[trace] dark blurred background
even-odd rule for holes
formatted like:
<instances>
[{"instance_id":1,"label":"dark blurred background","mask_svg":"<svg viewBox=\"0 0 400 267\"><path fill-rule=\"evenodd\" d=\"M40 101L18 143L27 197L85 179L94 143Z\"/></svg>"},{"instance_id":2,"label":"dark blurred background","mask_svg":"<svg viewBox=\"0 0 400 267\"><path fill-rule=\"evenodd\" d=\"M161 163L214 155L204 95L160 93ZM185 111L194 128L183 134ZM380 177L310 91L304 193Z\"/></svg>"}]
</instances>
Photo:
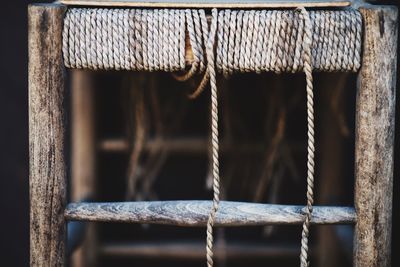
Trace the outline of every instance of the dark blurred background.
<instances>
[{"instance_id":1,"label":"dark blurred background","mask_svg":"<svg viewBox=\"0 0 400 267\"><path fill-rule=\"evenodd\" d=\"M1 53L0 70L0 192L0 266L29 266L29 232L28 143L27 52L27 6L30 1L14 0L2 3L0 10L0 49ZM98 135L113 136L129 119L129 115L120 115L127 110L121 100L126 98L124 90L129 73L106 73L98 76L100 90L96 98L97 107L104 112L99 115L102 119L102 124L98 128ZM172 185L165 179L160 178L154 187L159 199L172 199L209 198L210 194L198 189L204 187L203 182L204 174L201 170L207 170L207 156L199 158L173 158L169 160L168 168L161 171L160 177L167 176L179 169L179 162L186 159L188 174L196 170L199 177L183 184L183 189ZM155 240L161 237L165 241L172 238L178 239L185 236L202 239L204 230L182 230L174 232L171 228L155 227L148 229L142 227L121 225L116 226L101 226L101 239L114 241L123 240L130 237L140 239ZM98 197L102 200L124 200L124 180L113 176L123 177L125 173L127 155L108 155L100 154L97 158L102 169ZM303 90L303 76L285 76L278 78L272 75L265 75L261 78L250 75L232 77L231 83L235 88L241 86L254 87L254 95L263 95L262 86L267 81L271 81L272 86L284 86L286 94L290 94L290 87L294 84L298 85L295 90ZM400 237L398 225L400 217L400 185L399 181L400 169L399 151L400 145L400 130L397 126L396 133L393 220L393 250L392 266L400 266L400 255L394 250L400 246ZM259 241L260 232L271 240L287 240L301 235L298 228L231 230L221 234L242 240ZM194 132L207 132L207 105L208 97L206 93L187 112L190 116L183 119L188 126L181 133L189 135ZM343 150L342 174L349 179L344 184L347 188L338 189L339 199L320 200L328 203L352 205L352 155ZM344 82L347 91L339 99L346 99L342 106L346 111L344 117L349 131L353 131L354 99L354 76L349 75ZM247 107L252 107L254 99L236 89L232 89L231 98L234 106L236 98ZM296 124L296 118L288 114L288 138L296 139L297 133L305 133L304 129ZM336 76L322 74L316 77L316 89L338 80ZM230 192L235 200L252 200L249 196L231 186ZM131 264L126 258L115 265L113 259L104 257L102 266L123 266ZM277 200L281 203L302 203L303 198L290 199L290 190ZM342 145L347 146L350 152L354 144L352 134L344 134ZM164 75L156 77L163 85L175 86L174 81ZM322 112L328 102L317 103L317 115L319 109L328 119L330 115ZM304 184L286 180L294 188L305 188ZM331 95L317 91L317 98L328 99ZM115 110L114 115L122 119L116 120L106 110ZM289 260L286 266L296 266L297 256L293 262ZM324 153L319 152L316 156L329 161ZM258 139L256 126L254 136L244 137L248 139ZM374 1L387 4L398 4L394 1ZM316 190L330 190L320 184ZM149 267L139 260L134 263ZM159 95L164 97L165 91L159 90ZM396 122L400 123L400 115L398 111ZM263 107L263 103L255 103L254 106ZM197 265L190 266L202 266L206 263L202 261ZM304 170L300 163L301 178ZM293 113L305 111L294 109ZM257 117L253 124L257 125ZM299 161L302 162L301 152ZM266 201L271 198L260 199ZM335 129L340 132L345 130ZM278 266L272 261L273 266Z\"/></svg>"}]
</instances>

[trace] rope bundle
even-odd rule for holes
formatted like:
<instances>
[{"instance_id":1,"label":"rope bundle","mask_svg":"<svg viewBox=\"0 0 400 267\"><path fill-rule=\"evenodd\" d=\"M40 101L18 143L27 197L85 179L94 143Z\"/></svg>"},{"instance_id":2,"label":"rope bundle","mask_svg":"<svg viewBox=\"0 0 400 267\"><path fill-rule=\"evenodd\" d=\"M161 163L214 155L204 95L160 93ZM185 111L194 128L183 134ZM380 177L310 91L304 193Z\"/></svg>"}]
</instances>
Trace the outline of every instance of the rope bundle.
<instances>
[{"instance_id":1,"label":"rope bundle","mask_svg":"<svg viewBox=\"0 0 400 267\"><path fill-rule=\"evenodd\" d=\"M305 49L303 43L305 26L300 13L292 10L260 10L240 11L224 10L219 12L218 23L217 66L226 76L235 71L246 72L255 72L259 73L264 71L283 72L297 72L303 69L302 55ZM313 44L311 57L314 63L314 68L323 71L346 70L355 71L360 67L361 33L361 16L356 10L338 11L314 11L310 12L311 31Z\"/></svg>"},{"instance_id":2,"label":"rope bundle","mask_svg":"<svg viewBox=\"0 0 400 267\"><path fill-rule=\"evenodd\" d=\"M185 22L184 13L179 10L170 10L166 9L158 10L124 9L89 9L70 8L67 13L64 21L63 42L63 53L66 67L75 68L104 69L148 71L177 71L185 68Z\"/></svg>"},{"instance_id":3,"label":"rope bundle","mask_svg":"<svg viewBox=\"0 0 400 267\"><path fill-rule=\"evenodd\" d=\"M208 32L205 11L201 9L186 10L164 9L114 9L70 8L67 13L64 21L63 44L63 52L66 67L76 68L157 71L181 71L186 69L185 58L186 48L193 50L193 61L189 62L191 71L184 79L196 73L202 73L207 66L206 41ZM216 48L216 71L228 75L233 72L261 72L265 71L282 72L294 72L301 71L303 67L302 55L304 50L302 43L304 32L304 22L299 18L300 14L292 10L220 10L217 15ZM312 68L321 71L356 71L360 68L362 22L360 12L350 9L338 11L309 11L312 29ZM186 33L190 42L190 47L185 46Z\"/></svg>"}]
</instances>

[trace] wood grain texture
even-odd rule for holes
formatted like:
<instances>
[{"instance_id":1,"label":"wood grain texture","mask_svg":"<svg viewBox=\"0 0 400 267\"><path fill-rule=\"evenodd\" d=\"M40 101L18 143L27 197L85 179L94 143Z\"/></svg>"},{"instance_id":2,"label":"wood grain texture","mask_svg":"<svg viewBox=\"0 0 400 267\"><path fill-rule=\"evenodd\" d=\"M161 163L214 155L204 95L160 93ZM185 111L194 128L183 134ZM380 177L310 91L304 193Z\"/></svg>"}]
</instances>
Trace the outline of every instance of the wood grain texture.
<instances>
[{"instance_id":1,"label":"wood grain texture","mask_svg":"<svg viewBox=\"0 0 400 267\"><path fill-rule=\"evenodd\" d=\"M358 267L385 266L390 266L392 200L394 127L395 121L396 57L397 50L398 16L397 7L369 6L360 8L364 21L365 28L364 35L364 52L362 66L359 75L356 109L355 193L355 207L357 214L357 223L355 228L354 259L354 266Z\"/></svg>"},{"instance_id":2,"label":"wood grain texture","mask_svg":"<svg viewBox=\"0 0 400 267\"><path fill-rule=\"evenodd\" d=\"M211 201L156 201L152 202L131 202L109 203L75 203L69 204L65 212L65 216L67 220L78 220L108 222L142 223L151 224L164 224L182 226L205 226L208 218L211 205ZM216 219L215 226L242 226L276 224L301 224L304 220L303 206L295 206L263 204L222 201ZM347 207L318 207L314 207L312 223L321 224L350 224L355 222L355 213L353 208Z\"/></svg>"},{"instance_id":3,"label":"wood grain texture","mask_svg":"<svg viewBox=\"0 0 400 267\"><path fill-rule=\"evenodd\" d=\"M30 5L28 9L29 35L28 45L29 49L29 143L30 169L30 266L64 266L65 252L65 240L66 236L65 221L63 214L66 203L66 171L64 157L64 114L63 110L64 94L64 64L62 60L62 50L61 37L65 7L60 5L52 4L45 4L41 5Z\"/></svg>"},{"instance_id":4,"label":"wood grain texture","mask_svg":"<svg viewBox=\"0 0 400 267\"><path fill-rule=\"evenodd\" d=\"M204 242L200 241L176 241L174 242L143 242L121 243L107 243L100 245L99 253L103 256L108 257L121 257L158 259L187 260L200 260L204 259ZM214 258L228 257L230 260L239 259L269 258L274 257L274 258L297 257L300 250L300 244L296 245L282 244L260 244L252 242L228 242L223 246L217 242L214 247Z\"/></svg>"},{"instance_id":5,"label":"wood grain texture","mask_svg":"<svg viewBox=\"0 0 400 267\"><path fill-rule=\"evenodd\" d=\"M299 1L287 0L189 0L191 1L185 0L62 0L59 2L69 5L99 6L122 7L136 7L169 8L285 8L308 7L343 7L351 5L351 1L345 0L333 0L329 1L323 0L303 0Z\"/></svg>"}]
</instances>

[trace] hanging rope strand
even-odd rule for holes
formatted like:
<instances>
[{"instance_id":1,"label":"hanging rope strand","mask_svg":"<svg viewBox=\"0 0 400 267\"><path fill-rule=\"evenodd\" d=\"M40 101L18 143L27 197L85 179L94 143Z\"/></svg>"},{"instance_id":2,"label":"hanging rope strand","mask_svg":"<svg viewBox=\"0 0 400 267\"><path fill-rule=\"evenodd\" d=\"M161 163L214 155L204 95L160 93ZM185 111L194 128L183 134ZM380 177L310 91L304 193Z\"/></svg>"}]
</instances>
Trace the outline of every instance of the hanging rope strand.
<instances>
[{"instance_id":1,"label":"hanging rope strand","mask_svg":"<svg viewBox=\"0 0 400 267\"><path fill-rule=\"evenodd\" d=\"M215 65L214 46L217 27L217 21L218 11L214 8L212 11L212 18L209 36L206 48L207 58L207 68L210 80L211 94L211 123L212 145L212 157L213 179L213 202L207 224L207 245L206 249L207 263L207 267L213 267L213 228L220 201L220 188L219 165L219 142L218 119L218 97Z\"/></svg>"},{"instance_id":2,"label":"hanging rope strand","mask_svg":"<svg viewBox=\"0 0 400 267\"><path fill-rule=\"evenodd\" d=\"M208 28L207 19L204 10L199 10L199 21L201 24L201 31L195 33L200 36L196 39L204 39L205 48L206 50L206 54L208 53L207 44L209 37L207 35L209 31ZM204 75L201 81L196 90L191 93L188 97L191 99L194 99L198 97L203 91L207 85L210 77L209 76L209 68L208 64ZM207 63L201 61L199 66L201 66ZM199 72L203 72L203 68L200 68ZM212 68L215 68L215 64L213 61L212 63L214 67ZM212 49L213 56L214 58L214 52ZM213 39L213 44L215 41L215 40L214 41ZM208 57L207 55L207 59L208 61ZM200 47L202 44L201 42Z\"/></svg>"},{"instance_id":3,"label":"hanging rope strand","mask_svg":"<svg viewBox=\"0 0 400 267\"><path fill-rule=\"evenodd\" d=\"M314 143L314 103L312 67L311 49L312 45L312 27L310 17L305 8L299 8L300 17L304 22L303 49L303 69L306 76L307 109L307 127L308 129L307 134L308 138L307 147L307 201L305 221L304 220L301 241L301 256L300 254L301 267L305 267L309 266L308 255L309 249L308 244L310 223L312 216L314 197L313 188L314 190L314 154L315 150Z\"/></svg>"}]
</instances>

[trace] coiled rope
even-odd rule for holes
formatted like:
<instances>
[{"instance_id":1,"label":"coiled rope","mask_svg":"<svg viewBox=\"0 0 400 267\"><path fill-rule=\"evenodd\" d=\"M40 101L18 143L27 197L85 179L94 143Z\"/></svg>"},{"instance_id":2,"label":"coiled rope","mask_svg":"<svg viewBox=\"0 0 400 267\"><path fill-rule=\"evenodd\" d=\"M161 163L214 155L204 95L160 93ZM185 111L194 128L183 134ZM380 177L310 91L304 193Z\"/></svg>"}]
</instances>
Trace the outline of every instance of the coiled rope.
<instances>
[{"instance_id":1,"label":"coiled rope","mask_svg":"<svg viewBox=\"0 0 400 267\"><path fill-rule=\"evenodd\" d=\"M93 8L69 8L64 21L63 42L63 54L66 67L71 68L105 69L147 71L166 71L171 72L192 70L184 75L175 74L179 80L187 80L195 74L204 73L207 65L206 44L208 29L205 11L201 9L186 10L166 9L115 9ZM303 50L302 41L304 22L300 17L300 13L293 10L219 10L217 17L215 64L216 72L228 75L234 72L300 72L303 68ZM317 71L357 71L360 67L362 18L357 10L347 9L338 11L325 11L317 10L309 12L311 23L313 41L311 51L313 69ZM192 50L193 58L189 63L185 61L186 50ZM186 33L190 42L186 45Z\"/></svg>"},{"instance_id":2,"label":"coiled rope","mask_svg":"<svg viewBox=\"0 0 400 267\"><path fill-rule=\"evenodd\" d=\"M307 105L307 202L301 240L300 262L302 267L308 267L308 237L313 208L314 168L314 135L313 70L328 71L356 71L360 68L361 46L361 15L356 10L328 11L307 11L303 8L292 10L213 10L209 30L204 10L184 10L162 9L157 10L121 9L79 9L73 8L68 10L64 23L63 40L63 50L65 65L70 68L115 69L181 72L174 74L177 79L185 81L197 74L205 74L198 87L189 97L194 98L200 94L210 81L211 91L211 132L213 183L213 202L207 224L207 267L213 267L213 228L220 201L218 118L218 92L216 80L217 71L227 76L235 72L255 72L272 71L277 73L305 71L306 79ZM185 53L185 31L188 35L193 56L190 68L186 70Z\"/></svg>"}]
</instances>

